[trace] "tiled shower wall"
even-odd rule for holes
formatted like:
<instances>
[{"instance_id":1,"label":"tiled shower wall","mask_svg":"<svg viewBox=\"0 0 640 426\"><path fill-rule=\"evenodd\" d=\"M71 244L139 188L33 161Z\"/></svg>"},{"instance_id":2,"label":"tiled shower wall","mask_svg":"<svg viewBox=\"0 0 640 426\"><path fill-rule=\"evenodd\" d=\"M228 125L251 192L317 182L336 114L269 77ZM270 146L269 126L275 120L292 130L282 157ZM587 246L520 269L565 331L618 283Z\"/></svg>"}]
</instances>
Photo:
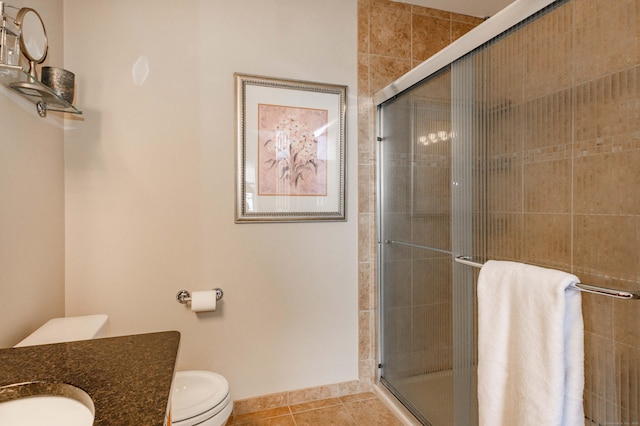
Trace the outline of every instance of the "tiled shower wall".
<instances>
[{"instance_id":1,"label":"tiled shower wall","mask_svg":"<svg viewBox=\"0 0 640 426\"><path fill-rule=\"evenodd\" d=\"M484 20L478 18L386 0L358 0L358 7L358 56L359 72L358 89L359 203L359 334L360 338L359 353L361 386L371 385L375 381L377 360L376 347L376 309L377 263L376 230L375 169L376 165L374 107L372 101L372 95L470 30Z\"/></svg>"},{"instance_id":2,"label":"tiled shower wall","mask_svg":"<svg viewBox=\"0 0 640 426\"><path fill-rule=\"evenodd\" d=\"M494 116L487 118L487 153L486 192L487 220L485 229L487 257L520 261L570 271L578 276L584 283L620 289L640 290L640 2L636 0L574 0L561 3L544 16L487 48L482 58L487 62L488 93L487 106ZM621 301L583 293L586 368L585 407L586 417L601 425L638 424L640 399L640 304L636 301Z\"/></svg>"},{"instance_id":3,"label":"tiled shower wall","mask_svg":"<svg viewBox=\"0 0 640 426\"><path fill-rule=\"evenodd\" d=\"M538 20L490 46L480 59L488 72L479 78L488 88L485 113L486 159L486 222L477 239L487 243L476 252L490 258L514 260L571 271L585 283L623 289L640 290L640 2L636 0L574 0L561 3ZM412 47L417 42L411 37L395 37L384 50L380 37L373 38L375 24L393 26L396 20L382 19L384 7L394 8L394 16L412 15L421 9L385 2L361 2L359 123L360 127L360 211L361 353L362 366L375 357L375 243L374 130L369 96L416 64L413 54L391 56L391 52L408 52L396 45L401 40ZM620 301L584 293L586 383L585 388L585 409L587 417L602 425L637 424L640 420L640 305L635 301ZM433 19L440 12L427 10Z\"/></svg>"}]
</instances>

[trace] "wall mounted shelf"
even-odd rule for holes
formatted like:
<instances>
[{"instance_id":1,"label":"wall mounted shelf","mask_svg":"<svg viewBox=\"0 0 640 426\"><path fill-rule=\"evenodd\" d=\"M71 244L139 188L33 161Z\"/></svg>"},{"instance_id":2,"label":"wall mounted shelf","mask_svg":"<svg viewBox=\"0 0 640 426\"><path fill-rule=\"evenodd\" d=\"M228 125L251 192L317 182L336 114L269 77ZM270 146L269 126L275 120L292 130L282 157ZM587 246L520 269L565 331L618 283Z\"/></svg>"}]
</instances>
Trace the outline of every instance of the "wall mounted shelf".
<instances>
[{"instance_id":1,"label":"wall mounted shelf","mask_svg":"<svg viewBox=\"0 0 640 426\"><path fill-rule=\"evenodd\" d=\"M41 117L45 117L48 110L78 114L82 114L82 112L59 96L51 89L26 72L19 66L0 64L0 83L16 92L36 105L38 113Z\"/></svg>"}]
</instances>

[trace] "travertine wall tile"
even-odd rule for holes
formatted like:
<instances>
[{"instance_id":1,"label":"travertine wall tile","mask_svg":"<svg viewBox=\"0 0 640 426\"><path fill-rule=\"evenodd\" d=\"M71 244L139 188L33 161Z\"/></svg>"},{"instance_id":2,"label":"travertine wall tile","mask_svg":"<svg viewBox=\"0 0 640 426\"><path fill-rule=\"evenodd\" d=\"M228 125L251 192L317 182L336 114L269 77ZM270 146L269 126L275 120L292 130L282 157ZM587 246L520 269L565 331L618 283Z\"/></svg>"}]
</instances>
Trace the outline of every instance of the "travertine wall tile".
<instances>
[{"instance_id":1,"label":"travertine wall tile","mask_svg":"<svg viewBox=\"0 0 640 426\"><path fill-rule=\"evenodd\" d=\"M584 310L583 315L585 332L601 336L609 339L613 339L613 306L615 302L611 298L601 297L597 295L584 293L582 296ZM612 284L610 281L590 274L576 271L582 280L593 285L607 286ZM598 315L594 315L597 311Z\"/></svg>"},{"instance_id":2,"label":"travertine wall tile","mask_svg":"<svg viewBox=\"0 0 640 426\"><path fill-rule=\"evenodd\" d=\"M571 209L571 159L544 161L526 164L523 171L524 188L524 209L525 213L570 213Z\"/></svg>"},{"instance_id":3,"label":"travertine wall tile","mask_svg":"<svg viewBox=\"0 0 640 426\"><path fill-rule=\"evenodd\" d=\"M400 11L410 12L412 7L410 4L392 1L393 0L369 0L370 6L378 6L385 7Z\"/></svg>"},{"instance_id":4,"label":"travertine wall tile","mask_svg":"<svg viewBox=\"0 0 640 426\"><path fill-rule=\"evenodd\" d=\"M414 5L410 11L415 15L431 16L434 17L449 20L451 20L453 13L445 11L426 7ZM459 15L458 20L463 20L460 17L465 15Z\"/></svg>"},{"instance_id":5,"label":"travertine wall tile","mask_svg":"<svg viewBox=\"0 0 640 426\"><path fill-rule=\"evenodd\" d=\"M567 214L542 214L524 213L523 218L523 245L522 262L564 270L570 269L571 261L571 216Z\"/></svg>"},{"instance_id":6,"label":"travertine wall tile","mask_svg":"<svg viewBox=\"0 0 640 426\"><path fill-rule=\"evenodd\" d=\"M369 18L369 6L368 1L358 1L358 52L368 54L369 52L369 42L370 38L369 33L370 29Z\"/></svg>"},{"instance_id":7,"label":"travertine wall tile","mask_svg":"<svg viewBox=\"0 0 640 426\"><path fill-rule=\"evenodd\" d=\"M640 418L640 405L638 395L638 391L640 384L640 349L636 346L631 346L620 343L614 344L615 364L615 372L620 374L616 377L615 389L617 393L615 401L620 401L619 405L616 409L616 414L620 420L619 424L630 425L637 423Z\"/></svg>"},{"instance_id":8,"label":"travertine wall tile","mask_svg":"<svg viewBox=\"0 0 640 426\"><path fill-rule=\"evenodd\" d=\"M463 23L470 24L474 27L480 24L485 21L485 18L475 17L476 16L471 16L455 13L451 13L451 18L452 22L459 22Z\"/></svg>"},{"instance_id":9,"label":"travertine wall tile","mask_svg":"<svg viewBox=\"0 0 640 426\"><path fill-rule=\"evenodd\" d=\"M461 22L452 21L451 26L451 40L452 42L463 36L465 34L470 31L477 26L477 24Z\"/></svg>"},{"instance_id":10,"label":"travertine wall tile","mask_svg":"<svg viewBox=\"0 0 640 426\"><path fill-rule=\"evenodd\" d=\"M372 94L377 92L385 87L393 81L408 72L411 68L411 61L408 59L370 55L370 89Z\"/></svg>"},{"instance_id":11,"label":"travertine wall tile","mask_svg":"<svg viewBox=\"0 0 640 426\"><path fill-rule=\"evenodd\" d=\"M411 15L409 11L397 10L393 8L371 6L369 15L370 23L369 29L370 49L371 54L401 58L409 58L411 50Z\"/></svg>"},{"instance_id":12,"label":"travertine wall tile","mask_svg":"<svg viewBox=\"0 0 640 426\"><path fill-rule=\"evenodd\" d=\"M451 43L451 20L438 17L422 15L413 15L411 24L413 45L413 51L412 58L418 60L424 61Z\"/></svg>"},{"instance_id":13,"label":"travertine wall tile","mask_svg":"<svg viewBox=\"0 0 640 426\"><path fill-rule=\"evenodd\" d=\"M369 97L369 77L370 73L369 62L369 55L365 53L360 53L358 56L358 98Z\"/></svg>"},{"instance_id":14,"label":"travertine wall tile","mask_svg":"<svg viewBox=\"0 0 640 426\"><path fill-rule=\"evenodd\" d=\"M489 212L486 216L486 248L487 256L496 259L500 259L516 261L523 258L524 224L523 216L521 212L513 213Z\"/></svg>"}]
</instances>

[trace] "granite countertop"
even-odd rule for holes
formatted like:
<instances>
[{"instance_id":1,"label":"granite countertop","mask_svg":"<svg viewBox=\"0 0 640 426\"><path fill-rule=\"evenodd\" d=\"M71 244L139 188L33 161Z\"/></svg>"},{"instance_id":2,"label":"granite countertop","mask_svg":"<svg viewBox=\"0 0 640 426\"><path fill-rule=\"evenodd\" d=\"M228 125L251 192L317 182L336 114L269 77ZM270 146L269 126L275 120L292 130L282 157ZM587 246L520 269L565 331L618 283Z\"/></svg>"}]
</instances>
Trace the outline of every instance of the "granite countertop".
<instances>
[{"instance_id":1,"label":"granite countertop","mask_svg":"<svg viewBox=\"0 0 640 426\"><path fill-rule=\"evenodd\" d=\"M91 398L95 405L94 425L117 425L160 426L165 424L181 333L175 331L162 332L34 346L0 349L0 387L18 383L38 381L48 383L66 383L84 390Z\"/></svg>"}]
</instances>

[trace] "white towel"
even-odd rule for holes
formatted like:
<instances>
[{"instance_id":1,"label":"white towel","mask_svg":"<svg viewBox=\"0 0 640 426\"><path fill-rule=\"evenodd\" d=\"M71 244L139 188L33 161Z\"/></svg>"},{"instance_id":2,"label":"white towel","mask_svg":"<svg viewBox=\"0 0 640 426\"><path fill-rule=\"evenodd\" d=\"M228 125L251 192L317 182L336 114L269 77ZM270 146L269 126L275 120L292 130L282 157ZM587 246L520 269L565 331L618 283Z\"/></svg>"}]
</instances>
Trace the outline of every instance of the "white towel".
<instances>
[{"instance_id":1,"label":"white towel","mask_svg":"<svg viewBox=\"0 0 640 426\"><path fill-rule=\"evenodd\" d=\"M579 281L576 276L563 272L514 262L488 261L481 270L478 282L478 392L480 426L555 426L584 426L583 392L584 384L584 338L580 291L568 288Z\"/></svg>"}]
</instances>

